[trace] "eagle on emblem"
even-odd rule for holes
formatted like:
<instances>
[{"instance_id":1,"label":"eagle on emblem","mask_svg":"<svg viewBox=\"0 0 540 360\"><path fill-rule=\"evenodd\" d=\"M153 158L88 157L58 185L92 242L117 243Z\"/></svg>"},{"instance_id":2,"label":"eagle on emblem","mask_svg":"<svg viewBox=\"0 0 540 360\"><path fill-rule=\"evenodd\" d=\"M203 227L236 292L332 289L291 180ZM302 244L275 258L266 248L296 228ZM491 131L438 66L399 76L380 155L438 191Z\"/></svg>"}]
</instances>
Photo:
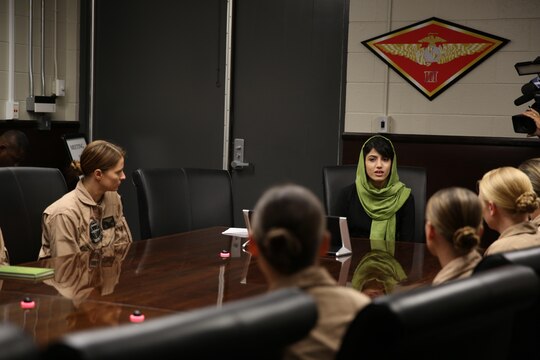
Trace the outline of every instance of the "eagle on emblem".
<instances>
[{"instance_id":1,"label":"eagle on emblem","mask_svg":"<svg viewBox=\"0 0 540 360\"><path fill-rule=\"evenodd\" d=\"M418 41L420 44L374 44L382 51L392 55L403 56L421 65L429 66L433 63L443 64L451 61L461 56L470 55L481 52L491 45L490 43L456 43L448 44L446 40L438 36L437 33L429 33L428 36ZM424 47L422 43L427 43L428 45ZM436 43L442 43L439 45Z\"/></svg>"}]
</instances>

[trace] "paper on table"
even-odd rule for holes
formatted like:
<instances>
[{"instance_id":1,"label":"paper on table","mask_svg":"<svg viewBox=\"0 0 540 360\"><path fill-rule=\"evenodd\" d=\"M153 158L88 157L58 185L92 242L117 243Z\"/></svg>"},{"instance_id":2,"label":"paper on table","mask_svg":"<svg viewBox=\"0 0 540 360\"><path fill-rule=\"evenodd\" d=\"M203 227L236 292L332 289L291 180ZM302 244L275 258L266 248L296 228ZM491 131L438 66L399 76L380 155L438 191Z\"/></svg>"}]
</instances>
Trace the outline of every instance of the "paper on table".
<instances>
[{"instance_id":1,"label":"paper on table","mask_svg":"<svg viewBox=\"0 0 540 360\"><path fill-rule=\"evenodd\" d=\"M248 232L246 228L230 228L221 233L229 236L234 236L244 238L248 238Z\"/></svg>"}]
</instances>

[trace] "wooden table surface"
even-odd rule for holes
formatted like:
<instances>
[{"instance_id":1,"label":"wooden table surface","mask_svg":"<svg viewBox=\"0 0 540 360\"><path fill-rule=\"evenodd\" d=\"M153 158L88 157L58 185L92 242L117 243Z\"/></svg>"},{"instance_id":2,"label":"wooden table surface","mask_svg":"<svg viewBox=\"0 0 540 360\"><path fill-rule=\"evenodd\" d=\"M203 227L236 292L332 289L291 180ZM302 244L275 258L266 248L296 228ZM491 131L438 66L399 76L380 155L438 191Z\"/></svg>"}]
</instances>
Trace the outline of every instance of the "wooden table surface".
<instances>
[{"instance_id":1,"label":"wooden table surface","mask_svg":"<svg viewBox=\"0 0 540 360\"><path fill-rule=\"evenodd\" d=\"M268 287L256 263L257 259L242 249L241 242L246 240L220 234L227 228L215 227L207 229L136 242L126 247L109 249L98 252L87 252L24 264L30 266L51 267L55 269L54 278L38 282L4 279L0 293L0 316L4 322L11 322L20 326L33 336L38 344L44 345L67 332L102 326L112 326L129 322L129 315L135 310L139 310L149 319L180 311L185 311L206 306L219 306L226 302L263 293ZM396 243L395 252L391 261L394 267L402 268L407 277L393 288L400 289L428 284L439 270L438 262L426 249L425 244L405 243ZM363 239L352 239L353 255L345 258L322 257L319 262L342 284L349 287L357 266L366 254L370 252L370 241ZM37 304L33 310L21 310L20 301L28 296ZM219 255L222 249L230 250L231 257L223 260ZM377 277L377 270L370 269L369 278ZM392 274L381 274L381 277L392 277Z\"/></svg>"}]
</instances>

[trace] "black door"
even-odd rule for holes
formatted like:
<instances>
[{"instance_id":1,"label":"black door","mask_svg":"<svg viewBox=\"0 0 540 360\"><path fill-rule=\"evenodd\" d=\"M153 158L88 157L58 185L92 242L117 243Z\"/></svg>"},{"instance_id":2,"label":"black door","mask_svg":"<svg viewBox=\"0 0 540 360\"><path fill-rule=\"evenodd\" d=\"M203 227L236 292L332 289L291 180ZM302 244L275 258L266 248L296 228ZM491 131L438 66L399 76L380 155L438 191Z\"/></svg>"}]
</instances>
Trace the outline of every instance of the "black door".
<instances>
[{"instance_id":1,"label":"black door","mask_svg":"<svg viewBox=\"0 0 540 360\"><path fill-rule=\"evenodd\" d=\"M125 171L127 178L118 191L122 194L126 217L135 238L139 238L138 211L135 189L132 183L131 174L136 168L182 167L223 168L223 123L224 101L223 78L226 1L207 0L187 1L165 0L152 1L138 0L97 1L96 11L94 139L106 139L117 143L127 150Z\"/></svg>"},{"instance_id":2,"label":"black door","mask_svg":"<svg viewBox=\"0 0 540 360\"><path fill-rule=\"evenodd\" d=\"M238 225L242 225L241 208L252 208L263 190L276 183L293 182L306 186L322 198L322 166L338 163L339 143L342 120L342 97L348 6L347 1L307 0L240 0L234 2L235 6L233 92L231 145L235 137L244 139L244 161L253 165L241 171L233 171L234 197L236 203L235 218Z\"/></svg>"}]
</instances>

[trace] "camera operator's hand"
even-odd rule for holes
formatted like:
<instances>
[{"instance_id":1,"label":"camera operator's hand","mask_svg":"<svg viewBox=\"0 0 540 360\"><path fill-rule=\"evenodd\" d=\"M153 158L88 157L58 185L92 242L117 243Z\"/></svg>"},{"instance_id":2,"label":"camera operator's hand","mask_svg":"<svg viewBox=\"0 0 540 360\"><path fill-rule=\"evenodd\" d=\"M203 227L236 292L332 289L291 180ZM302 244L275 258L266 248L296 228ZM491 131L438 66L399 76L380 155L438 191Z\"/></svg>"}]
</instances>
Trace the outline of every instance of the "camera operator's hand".
<instances>
[{"instance_id":1,"label":"camera operator's hand","mask_svg":"<svg viewBox=\"0 0 540 360\"><path fill-rule=\"evenodd\" d=\"M530 108L529 109L525 111L525 112L521 114L524 115L534 120L534 121L536 125L536 131L528 135L533 136L535 135L539 137L540 137L540 116L539 112L534 109Z\"/></svg>"}]
</instances>

